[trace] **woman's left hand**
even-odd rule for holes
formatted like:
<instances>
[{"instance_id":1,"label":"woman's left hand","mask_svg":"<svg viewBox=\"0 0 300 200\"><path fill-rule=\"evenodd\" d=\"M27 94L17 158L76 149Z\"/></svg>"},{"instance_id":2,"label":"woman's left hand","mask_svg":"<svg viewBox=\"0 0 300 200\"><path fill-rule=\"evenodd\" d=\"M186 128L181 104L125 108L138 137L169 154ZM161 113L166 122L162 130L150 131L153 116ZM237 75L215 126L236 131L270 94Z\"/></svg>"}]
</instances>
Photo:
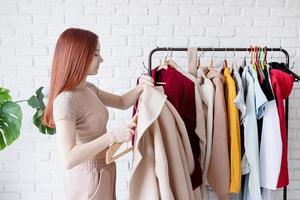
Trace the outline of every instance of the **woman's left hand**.
<instances>
[{"instance_id":1,"label":"woman's left hand","mask_svg":"<svg viewBox=\"0 0 300 200\"><path fill-rule=\"evenodd\" d=\"M153 87L154 85L154 80L152 79L153 78L147 75L142 75L139 77L139 81L138 86L141 90L141 91L143 90L145 86L149 86Z\"/></svg>"}]
</instances>

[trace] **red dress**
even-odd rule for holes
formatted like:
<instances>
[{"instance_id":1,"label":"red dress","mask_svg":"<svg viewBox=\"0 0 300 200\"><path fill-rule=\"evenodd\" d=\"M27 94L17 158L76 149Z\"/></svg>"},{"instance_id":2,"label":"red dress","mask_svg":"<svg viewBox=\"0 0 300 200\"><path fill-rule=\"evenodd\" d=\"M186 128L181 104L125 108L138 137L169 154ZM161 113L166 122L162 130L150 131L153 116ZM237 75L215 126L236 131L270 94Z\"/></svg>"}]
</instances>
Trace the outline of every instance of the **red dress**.
<instances>
[{"instance_id":1,"label":"red dress","mask_svg":"<svg viewBox=\"0 0 300 200\"><path fill-rule=\"evenodd\" d=\"M179 114L184 122L187 130L193 154L195 164L195 168L191 176L191 180L193 188L194 189L202 184L202 171L199 160L200 156L200 151L199 138L195 132L196 124L196 107L195 103L194 82L189 79L183 75L171 66L167 66L169 67L165 70L164 69L157 71L157 68L154 68L151 72L151 76L153 79L156 86L156 82L163 82L167 83L163 85L164 92L168 99L176 109ZM135 105L134 108L133 115L135 114L137 105Z\"/></svg>"},{"instance_id":2,"label":"red dress","mask_svg":"<svg viewBox=\"0 0 300 200\"><path fill-rule=\"evenodd\" d=\"M292 90L294 81L294 77L293 76L282 71L277 69L274 69L270 70L270 75L273 91L274 91L277 104L278 113L280 122L281 135L282 141L282 152L281 167L278 181L277 185L277 189L285 186L289 184L288 169L287 149L288 149L287 143L288 137L287 139L286 127L285 114L284 105L284 101L290 94Z\"/></svg>"},{"instance_id":3,"label":"red dress","mask_svg":"<svg viewBox=\"0 0 300 200\"><path fill-rule=\"evenodd\" d=\"M157 71L157 67L151 71L151 75L154 81L154 83L159 82L165 82L166 84L162 85L164 89L164 93L166 94L168 99L176 109L183 120L185 124L188 134L190 141L191 146L194 156L195 165L195 169L191 177L192 184L194 189L202 184L202 172L199 161L200 155L200 151L199 138L195 132L196 124L196 107L195 103L194 82L189 79L179 72L171 66L167 66L169 67L165 71L164 69Z\"/></svg>"}]
</instances>

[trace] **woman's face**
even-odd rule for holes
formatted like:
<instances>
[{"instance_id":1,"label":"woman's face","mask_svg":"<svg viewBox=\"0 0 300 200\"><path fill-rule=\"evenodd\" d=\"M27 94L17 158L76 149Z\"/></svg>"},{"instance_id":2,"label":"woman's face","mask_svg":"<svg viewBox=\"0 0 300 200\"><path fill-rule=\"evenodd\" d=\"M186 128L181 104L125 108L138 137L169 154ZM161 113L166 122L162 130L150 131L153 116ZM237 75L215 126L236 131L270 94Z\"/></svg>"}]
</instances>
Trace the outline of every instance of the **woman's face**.
<instances>
[{"instance_id":1,"label":"woman's face","mask_svg":"<svg viewBox=\"0 0 300 200\"><path fill-rule=\"evenodd\" d=\"M89 75L96 75L100 66L100 63L104 62L103 61L103 60L100 54L100 45L99 41L98 41L96 49L94 53L92 61L89 67L88 74Z\"/></svg>"}]
</instances>

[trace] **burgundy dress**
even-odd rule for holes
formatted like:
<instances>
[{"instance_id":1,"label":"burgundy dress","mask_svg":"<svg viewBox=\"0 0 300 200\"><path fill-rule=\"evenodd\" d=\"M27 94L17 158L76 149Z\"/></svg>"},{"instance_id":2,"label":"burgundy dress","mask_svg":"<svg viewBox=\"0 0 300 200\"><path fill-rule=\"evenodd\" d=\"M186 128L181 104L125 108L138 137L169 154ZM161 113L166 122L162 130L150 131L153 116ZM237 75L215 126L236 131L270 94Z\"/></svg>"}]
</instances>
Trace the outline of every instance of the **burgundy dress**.
<instances>
[{"instance_id":1,"label":"burgundy dress","mask_svg":"<svg viewBox=\"0 0 300 200\"><path fill-rule=\"evenodd\" d=\"M167 66L169 67L165 70L164 69L157 71L157 67L151 71L151 75L154 81L154 83L159 82L165 82L166 84L162 85L164 89L164 93L166 94L168 99L176 109L183 120L185 124L188 134L191 146L193 153L195 164L195 169L191 177L192 184L194 189L202 184L202 171L199 160L200 156L200 151L199 138L195 132L196 124L196 107L195 103L194 82L189 79L179 72L171 66Z\"/></svg>"}]
</instances>

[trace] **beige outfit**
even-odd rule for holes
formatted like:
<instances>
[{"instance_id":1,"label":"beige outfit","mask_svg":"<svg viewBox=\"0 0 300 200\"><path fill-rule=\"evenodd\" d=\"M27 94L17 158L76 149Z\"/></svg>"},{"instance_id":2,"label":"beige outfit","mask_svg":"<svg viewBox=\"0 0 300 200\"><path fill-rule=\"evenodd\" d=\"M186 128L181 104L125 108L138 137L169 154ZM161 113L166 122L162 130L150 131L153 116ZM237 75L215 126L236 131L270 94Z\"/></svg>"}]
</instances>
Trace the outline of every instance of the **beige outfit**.
<instances>
[{"instance_id":1,"label":"beige outfit","mask_svg":"<svg viewBox=\"0 0 300 200\"><path fill-rule=\"evenodd\" d=\"M194 169L194 159L187 132L183 121L176 110L163 93L161 88L145 87L144 92L140 95L138 107L139 112L135 138L135 142L133 154L134 157L131 177L129 183L129 192L130 200L173 200L195 200L190 177Z\"/></svg>"},{"instance_id":2,"label":"beige outfit","mask_svg":"<svg viewBox=\"0 0 300 200\"><path fill-rule=\"evenodd\" d=\"M108 110L99 98L99 89L91 83L87 82L84 88L76 88L70 91L63 91L55 98L53 106L53 112L54 122L61 120L69 120L75 122L76 130L76 144L80 144L89 142L99 137L107 131L106 127L108 119ZM70 170L70 180L67 195L67 199L74 200L111 200L115 199L115 181L116 175L115 164L107 166L104 161L106 149L92 159L94 160L79 165Z\"/></svg>"},{"instance_id":3,"label":"beige outfit","mask_svg":"<svg viewBox=\"0 0 300 200\"><path fill-rule=\"evenodd\" d=\"M216 193L219 200L230 200L230 195L229 191L230 187L230 169L229 152L227 118L226 105L224 91L225 77L218 72L214 69L210 69L206 76L213 82L215 88L214 103L214 117L213 128L212 143L211 156L210 163L208 171L208 181L210 185Z\"/></svg>"},{"instance_id":4,"label":"beige outfit","mask_svg":"<svg viewBox=\"0 0 300 200\"><path fill-rule=\"evenodd\" d=\"M188 73L181 72L184 74L191 80L195 83L195 94L196 116L196 127L195 131L198 136L199 136L200 148L201 155L200 156L200 162L201 168L204 172L205 164L204 166L206 154L206 139L207 135L206 130L206 115L204 111L205 106L203 98L204 98L202 93L201 84L202 80L199 78L197 78L197 73L198 69L197 64L197 48L195 47L189 47L188 50Z\"/></svg>"},{"instance_id":5,"label":"beige outfit","mask_svg":"<svg viewBox=\"0 0 300 200\"><path fill-rule=\"evenodd\" d=\"M69 183L67 195L67 200L115 200L116 198L115 192L116 178L116 166L114 162L109 165L106 164L105 159L100 159L102 160L88 161L75 167L70 170Z\"/></svg>"},{"instance_id":6,"label":"beige outfit","mask_svg":"<svg viewBox=\"0 0 300 200\"><path fill-rule=\"evenodd\" d=\"M213 105L214 97L214 88L213 84L210 79L207 78L205 74L204 69L203 67L200 67L197 72L197 78L199 79L201 92L204 105L203 110L204 108L204 113L206 120L206 146L205 157L203 173L203 183L207 185L208 185L207 175L208 173L208 169L210 164L211 154L212 143L213 123L213 115L214 103Z\"/></svg>"}]
</instances>

